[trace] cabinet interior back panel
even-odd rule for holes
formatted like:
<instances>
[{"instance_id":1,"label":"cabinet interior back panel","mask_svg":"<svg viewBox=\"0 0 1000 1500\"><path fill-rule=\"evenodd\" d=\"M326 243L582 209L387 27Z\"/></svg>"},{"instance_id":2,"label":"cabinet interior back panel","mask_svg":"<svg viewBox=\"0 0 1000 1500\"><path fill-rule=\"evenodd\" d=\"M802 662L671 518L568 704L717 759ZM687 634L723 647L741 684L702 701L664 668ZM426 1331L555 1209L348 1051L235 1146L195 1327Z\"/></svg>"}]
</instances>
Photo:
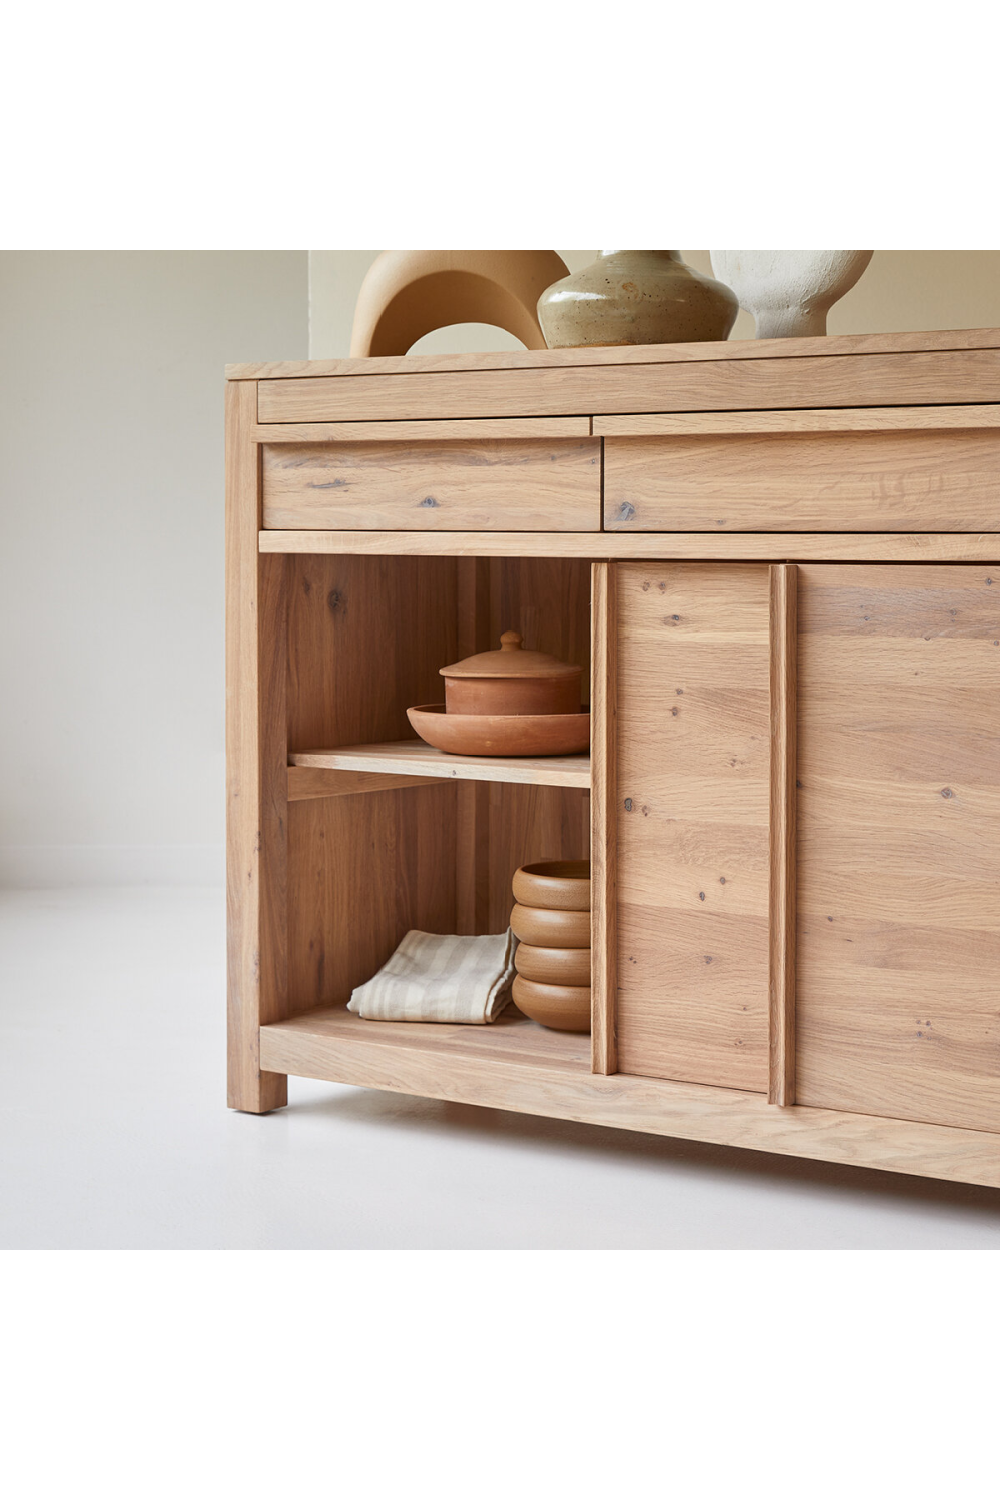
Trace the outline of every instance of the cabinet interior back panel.
<instances>
[{"instance_id":1,"label":"cabinet interior back panel","mask_svg":"<svg viewBox=\"0 0 1000 1500\"><path fill-rule=\"evenodd\" d=\"M799 1103L984 1130L1000 1131L1000 569L968 566L809 566L800 568L799 619L797 1098Z\"/></svg>"},{"instance_id":2,"label":"cabinet interior back panel","mask_svg":"<svg viewBox=\"0 0 1000 1500\"><path fill-rule=\"evenodd\" d=\"M620 1072L760 1091L767 1090L769 722L768 568L761 565L625 563L618 565L618 779L617 850L619 910L618 1041Z\"/></svg>"}]
</instances>

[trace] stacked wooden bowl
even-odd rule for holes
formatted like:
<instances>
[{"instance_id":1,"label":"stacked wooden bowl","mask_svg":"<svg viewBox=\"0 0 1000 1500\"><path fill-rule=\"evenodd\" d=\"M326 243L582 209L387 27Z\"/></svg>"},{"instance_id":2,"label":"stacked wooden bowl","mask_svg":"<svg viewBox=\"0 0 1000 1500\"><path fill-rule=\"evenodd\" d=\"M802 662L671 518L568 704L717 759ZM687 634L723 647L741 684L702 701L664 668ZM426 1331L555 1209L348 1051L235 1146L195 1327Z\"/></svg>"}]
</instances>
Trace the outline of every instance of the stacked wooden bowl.
<instances>
[{"instance_id":1,"label":"stacked wooden bowl","mask_svg":"<svg viewBox=\"0 0 1000 1500\"><path fill-rule=\"evenodd\" d=\"M509 923L519 942L515 955L516 974L512 992L514 1003L524 1014L544 1026L565 1031L589 1032L591 1028L590 869L589 860L540 862L519 868L513 879L514 906Z\"/></svg>"}]
</instances>

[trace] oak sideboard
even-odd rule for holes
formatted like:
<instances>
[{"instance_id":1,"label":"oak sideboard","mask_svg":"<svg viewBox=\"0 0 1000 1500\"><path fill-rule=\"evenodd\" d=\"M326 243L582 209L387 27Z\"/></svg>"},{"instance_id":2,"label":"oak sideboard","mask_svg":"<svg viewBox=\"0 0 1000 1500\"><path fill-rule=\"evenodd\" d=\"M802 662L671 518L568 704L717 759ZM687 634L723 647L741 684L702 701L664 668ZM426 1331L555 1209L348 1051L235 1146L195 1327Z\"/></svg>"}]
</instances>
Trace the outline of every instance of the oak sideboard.
<instances>
[{"instance_id":1,"label":"oak sideboard","mask_svg":"<svg viewBox=\"0 0 1000 1500\"><path fill-rule=\"evenodd\" d=\"M1000 1186L1000 329L938 333L233 366L227 372L227 644L229 1104L262 1113L284 1104L288 1074L912 1174ZM477 934L507 927L512 871L530 859L590 857L592 863L593 1035L548 1031L510 1009L492 1026L366 1022L345 1010L351 991L383 965L408 929ZM583 665L592 711L591 755L504 760L446 756L412 737L406 707L444 700L439 667L495 646L510 627L530 646Z\"/></svg>"}]
</instances>

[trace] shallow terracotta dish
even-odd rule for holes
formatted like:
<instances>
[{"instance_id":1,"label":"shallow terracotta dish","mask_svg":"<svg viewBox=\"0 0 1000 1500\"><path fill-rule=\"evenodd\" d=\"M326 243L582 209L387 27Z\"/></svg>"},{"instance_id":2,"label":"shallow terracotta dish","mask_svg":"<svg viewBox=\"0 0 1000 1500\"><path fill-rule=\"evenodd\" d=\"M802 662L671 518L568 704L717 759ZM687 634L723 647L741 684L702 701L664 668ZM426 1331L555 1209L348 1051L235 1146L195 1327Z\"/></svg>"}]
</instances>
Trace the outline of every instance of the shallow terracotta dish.
<instances>
[{"instance_id":1,"label":"shallow terracotta dish","mask_svg":"<svg viewBox=\"0 0 1000 1500\"><path fill-rule=\"evenodd\" d=\"M536 947L589 949L591 941L590 922L590 913L585 911L554 911L516 904L511 912L510 925L515 935L520 941Z\"/></svg>"},{"instance_id":2,"label":"shallow terracotta dish","mask_svg":"<svg viewBox=\"0 0 1000 1500\"><path fill-rule=\"evenodd\" d=\"M589 987L541 984L517 975L513 981L512 996L515 1005L529 1018L548 1028L576 1032L589 1032L591 1028L591 991Z\"/></svg>"},{"instance_id":3,"label":"shallow terracotta dish","mask_svg":"<svg viewBox=\"0 0 1000 1500\"><path fill-rule=\"evenodd\" d=\"M428 743L444 751L455 754L510 757L573 754L587 752L590 744L590 714L586 712L546 715L506 716L447 713L443 705L424 705L407 709L408 719L418 735Z\"/></svg>"},{"instance_id":4,"label":"shallow terracotta dish","mask_svg":"<svg viewBox=\"0 0 1000 1500\"><path fill-rule=\"evenodd\" d=\"M512 887L514 899L522 905L562 910L591 910L590 860L569 861L547 861L530 864L519 868L513 876Z\"/></svg>"},{"instance_id":5,"label":"shallow terracotta dish","mask_svg":"<svg viewBox=\"0 0 1000 1500\"><path fill-rule=\"evenodd\" d=\"M549 984L590 987L591 982L591 948L550 948L534 946L519 941L514 958L516 971L526 979Z\"/></svg>"},{"instance_id":6,"label":"shallow terracotta dish","mask_svg":"<svg viewBox=\"0 0 1000 1500\"><path fill-rule=\"evenodd\" d=\"M444 679L448 714L518 716L577 714L580 708L582 668L578 665L565 663L546 653L524 649L521 634L507 630L501 637L501 648L473 656L439 670Z\"/></svg>"}]
</instances>

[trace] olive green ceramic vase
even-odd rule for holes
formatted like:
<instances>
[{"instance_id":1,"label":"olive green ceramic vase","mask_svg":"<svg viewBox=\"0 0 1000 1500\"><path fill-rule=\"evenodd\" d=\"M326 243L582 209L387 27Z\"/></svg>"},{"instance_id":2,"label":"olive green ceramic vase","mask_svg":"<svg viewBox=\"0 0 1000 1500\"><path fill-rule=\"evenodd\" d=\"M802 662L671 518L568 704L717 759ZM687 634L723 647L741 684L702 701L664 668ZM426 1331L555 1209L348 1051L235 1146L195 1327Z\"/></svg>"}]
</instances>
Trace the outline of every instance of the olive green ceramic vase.
<instances>
[{"instance_id":1,"label":"olive green ceramic vase","mask_svg":"<svg viewBox=\"0 0 1000 1500\"><path fill-rule=\"evenodd\" d=\"M538 315L548 348L631 345L726 340L739 311L738 300L729 287L686 266L677 251L663 250L607 250L590 266L551 285L538 300Z\"/></svg>"}]
</instances>

